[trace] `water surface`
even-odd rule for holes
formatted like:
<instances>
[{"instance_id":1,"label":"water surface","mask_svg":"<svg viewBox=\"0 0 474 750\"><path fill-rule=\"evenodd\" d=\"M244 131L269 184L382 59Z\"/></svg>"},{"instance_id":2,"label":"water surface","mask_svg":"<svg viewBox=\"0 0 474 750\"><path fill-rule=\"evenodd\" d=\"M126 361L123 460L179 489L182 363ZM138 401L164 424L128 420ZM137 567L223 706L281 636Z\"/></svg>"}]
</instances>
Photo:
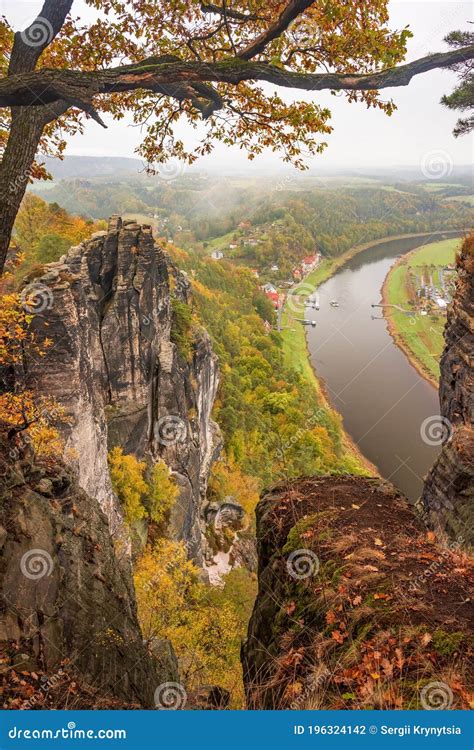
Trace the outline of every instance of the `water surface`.
<instances>
[{"instance_id":1,"label":"water surface","mask_svg":"<svg viewBox=\"0 0 474 750\"><path fill-rule=\"evenodd\" d=\"M405 355L393 342L384 319L373 320L371 316L383 317L381 308L372 309L371 304L381 302L380 290L386 275L398 256L428 242L456 235L447 232L443 237L419 238L386 241L357 255L319 288L320 311L307 309L306 318L317 321L316 329L306 328L311 360L319 377L324 381L330 401L343 418L345 428L367 458L377 466L383 476L394 484L411 500L416 500L421 491L423 479L439 452L439 447L426 444L419 432L424 420L439 413L438 393L434 387L418 374ZM336 308L330 306L330 300L337 300L340 306Z\"/></svg>"}]
</instances>

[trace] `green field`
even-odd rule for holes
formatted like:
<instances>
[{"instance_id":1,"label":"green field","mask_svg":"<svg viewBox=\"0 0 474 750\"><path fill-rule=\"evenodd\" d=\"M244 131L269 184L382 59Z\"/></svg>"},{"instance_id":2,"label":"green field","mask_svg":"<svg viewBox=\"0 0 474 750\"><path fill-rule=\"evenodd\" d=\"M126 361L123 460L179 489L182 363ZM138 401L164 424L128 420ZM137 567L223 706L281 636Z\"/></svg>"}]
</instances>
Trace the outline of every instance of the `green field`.
<instances>
[{"instance_id":1,"label":"green field","mask_svg":"<svg viewBox=\"0 0 474 750\"><path fill-rule=\"evenodd\" d=\"M444 345L443 333L446 317L441 313L422 315L417 313L411 317L396 310L390 310L388 317L391 332L395 340L424 374L435 384L439 377L439 361ZM439 269L453 263L460 244L460 239L450 239L426 245L410 253L392 268L387 277L384 287L384 299L386 303L399 305L407 310L413 310L413 289L410 280L410 269L416 279L424 272L430 275L435 286L440 286Z\"/></svg>"},{"instance_id":2,"label":"green field","mask_svg":"<svg viewBox=\"0 0 474 750\"><path fill-rule=\"evenodd\" d=\"M445 198L445 201L451 201L468 203L469 205L474 206L474 195L459 195L457 196L449 197Z\"/></svg>"}]
</instances>

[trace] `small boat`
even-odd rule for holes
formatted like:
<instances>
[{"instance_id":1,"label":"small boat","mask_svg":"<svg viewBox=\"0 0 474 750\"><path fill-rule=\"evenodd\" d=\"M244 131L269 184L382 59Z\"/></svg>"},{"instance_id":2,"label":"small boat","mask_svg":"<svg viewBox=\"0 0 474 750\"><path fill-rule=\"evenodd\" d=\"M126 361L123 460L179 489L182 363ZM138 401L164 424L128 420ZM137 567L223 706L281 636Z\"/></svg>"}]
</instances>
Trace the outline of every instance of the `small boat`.
<instances>
[{"instance_id":1,"label":"small boat","mask_svg":"<svg viewBox=\"0 0 474 750\"><path fill-rule=\"evenodd\" d=\"M313 320L313 321L305 319L295 319L299 322L304 326L309 326L316 327L316 321Z\"/></svg>"},{"instance_id":2,"label":"small boat","mask_svg":"<svg viewBox=\"0 0 474 750\"><path fill-rule=\"evenodd\" d=\"M339 307L339 302L338 304L337 300L331 300L330 303L331 306L334 307Z\"/></svg>"}]
</instances>

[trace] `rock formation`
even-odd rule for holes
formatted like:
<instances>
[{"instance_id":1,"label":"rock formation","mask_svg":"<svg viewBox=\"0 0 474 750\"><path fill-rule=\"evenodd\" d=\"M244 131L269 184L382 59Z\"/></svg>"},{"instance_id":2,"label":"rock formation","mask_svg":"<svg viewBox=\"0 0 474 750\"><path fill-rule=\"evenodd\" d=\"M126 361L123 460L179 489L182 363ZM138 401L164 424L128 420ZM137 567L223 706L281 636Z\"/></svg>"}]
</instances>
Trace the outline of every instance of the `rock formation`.
<instances>
[{"instance_id":1,"label":"rock formation","mask_svg":"<svg viewBox=\"0 0 474 750\"><path fill-rule=\"evenodd\" d=\"M245 684L249 708L286 708L470 708L466 687L472 680L472 637L474 625L472 602L473 562L464 549L473 546L474 460L473 400L474 312L474 239L466 238L458 262L459 276L445 331L446 346L441 360L440 405L444 443L439 457L426 478L419 515L393 487L379 480L347 476L296 480L276 488L262 499L257 508L257 529L259 590L242 653Z\"/></svg>"},{"instance_id":2,"label":"rock formation","mask_svg":"<svg viewBox=\"0 0 474 750\"><path fill-rule=\"evenodd\" d=\"M12 453L6 441L2 446L8 458L1 472L0 542L1 546L0 571L2 618L0 633L1 666L5 670L16 668L19 655L26 660L28 670L51 676L66 663L90 687L138 706L154 707L154 691L163 682L178 680L177 663L166 641L144 646L138 622L126 534L117 497L112 490L107 458L110 448L118 446L151 464L160 457L170 467L180 491L169 521L169 534L185 542L189 557L202 564L205 525L202 510L210 468L220 449L220 432L210 417L218 385L217 360L206 332L194 324L177 337L174 305L190 306L188 281L153 240L151 228L113 218L107 232L100 232L30 278L25 299L32 308L32 328L38 341L51 340L42 357L30 357L16 374L18 383L39 394L51 396L64 407L67 417L60 427L66 447L62 459L41 462L20 438Z\"/></svg>"},{"instance_id":3,"label":"rock formation","mask_svg":"<svg viewBox=\"0 0 474 750\"><path fill-rule=\"evenodd\" d=\"M248 708L256 709L468 708L468 692L466 688L472 678L472 641L474 618L471 596L474 579L474 563L455 545L446 549L424 526L416 512L394 488L380 480L347 475L296 480L276 488L263 498L257 507L257 536L259 559L259 590L242 653Z\"/></svg>"},{"instance_id":4,"label":"rock formation","mask_svg":"<svg viewBox=\"0 0 474 750\"><path fill-rule=\"evenodd\" d=\"M33 324L39 338L48 337L53 343L42 358L28 363L26 385L53 397L64 406L71 423L64 426L65 454L77 473L78 483L85 492L98 500L109 521L112 535L116 533L121 521L117 500L112 490L107 462L108 449L117 445L140 458L163 458L173 472L180 489L180 498L172 512L171 527L173 535L186 541L190 555L198 562L202 560L200 514L201 500L205 495L209 471L220 445L218 428L210 418L218 384L217 362L206 331L194 331L190 358L182 357L172 339L173 315L171 297L183 303L188 303L189 283L154 241L150 227L113 217L107 231L97 233L88 241L71 249L59 262L48 265L30 286L37 295L38 309Z\"/></svg>"},{"instance_id":5,"label":"rock formation","mask_svg":"<svg viewBox=\"0 0 474 750\"><path fill-rule=\"evenodd\" d=\"M79 488L72 472L57 461L38 459L29 445L18 437L14 448L3 432L0 447L4 460L0 480L0 581L1 585L0 656L0 673L9 682L9 670L47 675L48 687L53 687L60 675L71 673L73 678L95 690L103 697L118 698L141 707L154 707L154 692L161 683L178 680L176 661L167 643L156 644L154 654L144 646L138 622L130 567L127 560L118 561L107 519L96 500ZM40 708L47 691L43 689L33 695ZM74 704L75 696L71 694L69 706ZM82 692L79 683L76 693Z\"/></svg>"},{"instance_id":6,"label":"rock formation","mask_svg":"<svg viewBox=\"0 0 474 750\"><path fill-rule=\"evenodd\" d=\"M427 477L422 498L422 506L429 524L438 531L442 530L451 538L468 547L474 547L474 321L474 241L471 236L465 240L462 251L458 259L458 275L455 295L449 308L445 334L445 348L441 359L440 396L440 410L444 435L444 444L440 455Z\"/></svg>"}]
</instances>

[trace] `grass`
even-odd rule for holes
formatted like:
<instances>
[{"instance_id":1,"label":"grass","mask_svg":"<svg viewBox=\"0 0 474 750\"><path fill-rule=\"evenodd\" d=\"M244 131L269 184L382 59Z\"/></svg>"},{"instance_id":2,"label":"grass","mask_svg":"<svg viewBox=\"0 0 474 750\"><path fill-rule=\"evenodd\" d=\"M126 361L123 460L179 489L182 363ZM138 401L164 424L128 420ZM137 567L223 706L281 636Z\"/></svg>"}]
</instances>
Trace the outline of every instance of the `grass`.
<instances>
[{"instance_id":1,"label":"grass","mask_svg":"<svg viewBox=\"0 0 474 750\"><path fill-rule=\"evenodd\" d=\"M451 201L468 203L469 205L474 206L474 195L457 195L459 196L446 197L444 200L447 202L451 202Z\"/></svg>"},{"instance_id":2,"label":"grass","mask_svg":"<svg viewBox=\"0 0 474 750\"><path fill-rule=\"evenodd\" d=\"M408 259L408 265L410 268L428 265L443 266L454 262L456 250L460 244L460 239L454 238L431 243L423 246L413 252Z\"/></svg>"},{"instance_id":3,"label":"grass","mask_svg":"<svg viewBox=\"0 0 474 750\"><path fill-rule=\"evenodd\" d=\"M436 385L439 378L439 361L444 345L443 331L446 319L444 313L408 316L396 310L390 311L389 323L390 331L395 341L404 351L419 371ZM431 274L435 285L439 285L439 268L453 263L460 243L460 239L451 239L429 244L413 251L399 261L388 274L384 287L384 300L390 304L397 304L409 311L414 297L410 281L410 269L418 277L424 268Z\"/></svg>"}]
</instances>

